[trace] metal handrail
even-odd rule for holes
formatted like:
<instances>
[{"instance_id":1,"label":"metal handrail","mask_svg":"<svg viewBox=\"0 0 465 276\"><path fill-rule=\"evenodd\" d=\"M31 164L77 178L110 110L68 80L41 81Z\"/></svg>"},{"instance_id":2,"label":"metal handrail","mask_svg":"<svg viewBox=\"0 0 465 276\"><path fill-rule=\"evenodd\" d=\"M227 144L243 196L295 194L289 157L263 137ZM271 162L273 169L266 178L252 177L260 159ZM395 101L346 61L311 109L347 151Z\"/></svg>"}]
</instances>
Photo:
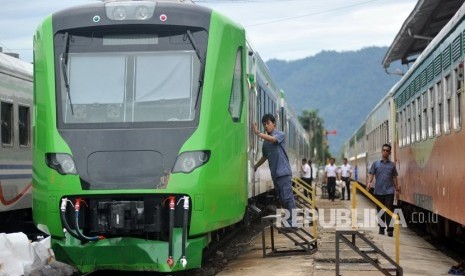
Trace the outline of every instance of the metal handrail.
<instances>
[{"instance_id":1,"label":"metal handrail","mask_svg":"<svg viewBox=\"0 0 465 276\"><path fill-rule=\"evenodd\" d=\"M295 194L299 195L303 200L311 205L312 216L313 236L316 240L318 238L318 234L316 221L316 191L315 186L313 183L311 187L308 183L307 183L302 180L302 179L296 177L292 179L296 186L292 188ZM303 193L298 190L302 188L311 194L311 200L308 199Z\"/></svg>"},{"instance_id":2,"label":"metal handrail","mask_svg":"<svg viewBox=\"0 0 465 276\"><path fill-rule=\"evenodd\" d=\"M399 227L400 221L398 215L394 213L378 200L368 191L362 186L358 182L352 181L352 227L353 229L357 228L357 220L356 197L356 191L359 190L373 202L385 212L392 217L395 221L394 229L395 237L396 264L400 265L399 252Z\"/></svg>"}]
</instances>

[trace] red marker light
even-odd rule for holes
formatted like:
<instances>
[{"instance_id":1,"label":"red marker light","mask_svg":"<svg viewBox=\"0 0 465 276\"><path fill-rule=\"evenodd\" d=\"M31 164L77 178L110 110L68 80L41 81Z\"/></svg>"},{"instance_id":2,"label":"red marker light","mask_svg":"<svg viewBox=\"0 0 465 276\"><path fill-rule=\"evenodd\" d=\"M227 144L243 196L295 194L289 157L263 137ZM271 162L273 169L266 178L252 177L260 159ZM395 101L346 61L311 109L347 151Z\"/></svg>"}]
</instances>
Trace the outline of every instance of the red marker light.
<instances>
[{"instance_id":1,"label":"red marker light","mask_svg":"<svg viewBox=\"0 0 465 276\"><path fill-rule=\"evenodd\" d=\"M161 14L159 18L161 20L159 21L165 22L167 20L167 16L165 14Z\"/></svg>"}]
</instances>

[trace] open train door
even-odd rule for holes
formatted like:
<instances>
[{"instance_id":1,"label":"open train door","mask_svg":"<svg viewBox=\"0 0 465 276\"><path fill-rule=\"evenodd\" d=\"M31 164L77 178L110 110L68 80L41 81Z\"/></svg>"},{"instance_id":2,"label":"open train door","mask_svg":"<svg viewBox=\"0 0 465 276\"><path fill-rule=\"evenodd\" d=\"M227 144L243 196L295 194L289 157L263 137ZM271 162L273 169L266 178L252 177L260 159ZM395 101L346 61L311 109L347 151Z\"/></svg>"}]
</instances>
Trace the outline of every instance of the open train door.
<instances>
[{"instance_id":1,"label":"open train door","mask_svg":"<svg viewBox=\"0 0 465 276\"><path fill-rule=\"evenodd\" d=\"M257 118L258 114L258 93L256 89L256 58L254 53L249 44L247 42L247 56L246 60L247 72L247 81L248 91L247 89L248 110L247 114L248 118L247 122L248 132L248 198L251 198L260 193L259 189L255 188L257 187L256 183L259 183L260 179L258 174L256 175L253 168L258 158L258 138L255 134L252 126L254 122L260 122Z\"/></svg>"}]
</instances>

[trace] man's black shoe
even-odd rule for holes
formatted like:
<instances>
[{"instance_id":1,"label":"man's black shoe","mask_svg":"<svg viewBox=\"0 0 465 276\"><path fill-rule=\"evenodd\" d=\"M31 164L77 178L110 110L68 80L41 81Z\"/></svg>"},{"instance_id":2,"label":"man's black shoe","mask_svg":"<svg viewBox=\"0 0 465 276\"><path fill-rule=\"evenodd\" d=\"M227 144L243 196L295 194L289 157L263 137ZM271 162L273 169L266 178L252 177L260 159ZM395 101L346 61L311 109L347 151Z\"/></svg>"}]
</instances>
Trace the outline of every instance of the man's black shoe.
<instances>
[{"instance_id":1,"label":"man's black shoe","mask_svg":"<svg viewBox=\"0 0 465 276\"><path fill-rule=\"evenodd\" d=\"M380 235L384 235L384 229L379 229L379 233Z\"/></svg>"},{"instance_id":2,"label":"man's black shoe","mask_svg":"<svg viewBox=\"0 0 465 276\"><path fill-rule=\"evenodd\" d=\"M388 231L388 236L391 237L393 237L393 232L391 230L389 233Z\"/></svg>"}]
</instances>

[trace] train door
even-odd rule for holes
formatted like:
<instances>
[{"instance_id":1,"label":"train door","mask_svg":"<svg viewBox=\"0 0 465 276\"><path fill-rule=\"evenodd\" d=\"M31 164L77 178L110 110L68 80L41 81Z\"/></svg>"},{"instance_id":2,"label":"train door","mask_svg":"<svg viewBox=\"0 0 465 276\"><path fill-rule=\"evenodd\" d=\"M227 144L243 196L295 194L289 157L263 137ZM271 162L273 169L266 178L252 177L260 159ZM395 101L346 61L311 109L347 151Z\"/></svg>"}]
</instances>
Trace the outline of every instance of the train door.
<instances>
[{"instance_id":1,"label":"train door","mask_svg":"<svg viewBox=\"0 0 465 276\"><path fill-rule=\"evenodd\" d=\"M252 126L254 122L260 123L257 119L258 115L258 93L256 87L256 59L254 53L249 47L247 50L247 77L248 91L247 89L248 110L247 114L248 114L247 124L248 130L248 145L247 149L248 153L248 197L250 198L260 193L259 188L259 174L255 174L253 168L258 158L258 138L255 134Z\"/></svg>"}]
</instances>

